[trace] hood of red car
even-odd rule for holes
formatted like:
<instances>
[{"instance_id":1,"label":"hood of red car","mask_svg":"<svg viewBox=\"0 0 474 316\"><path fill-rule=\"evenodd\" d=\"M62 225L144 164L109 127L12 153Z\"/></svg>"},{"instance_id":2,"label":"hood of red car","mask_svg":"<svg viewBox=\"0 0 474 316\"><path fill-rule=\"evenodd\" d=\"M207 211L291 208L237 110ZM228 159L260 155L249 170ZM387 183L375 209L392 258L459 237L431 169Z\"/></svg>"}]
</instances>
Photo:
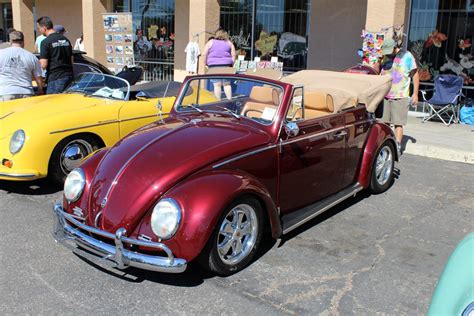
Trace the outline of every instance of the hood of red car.
<instances>
[{"instance_id":1,"label":"hood of red car","mask_svg":"<svg viewBox=\"0 0 474 316\"><path fill-rule=\"evenodd\" d=\"M166 125L154 124L138 130L122 140L105 154L94 173L89 193L89 225L93 225L97 214L101 212L97 227L112 232L122 227L131 233L140 222L145 214L167 190L189 175L212 163L270 142L270 136L263 131L247 125L239 120L221 117L202 119L196 119L184 121L172 121Z\"/></svg>"}]
</instances>

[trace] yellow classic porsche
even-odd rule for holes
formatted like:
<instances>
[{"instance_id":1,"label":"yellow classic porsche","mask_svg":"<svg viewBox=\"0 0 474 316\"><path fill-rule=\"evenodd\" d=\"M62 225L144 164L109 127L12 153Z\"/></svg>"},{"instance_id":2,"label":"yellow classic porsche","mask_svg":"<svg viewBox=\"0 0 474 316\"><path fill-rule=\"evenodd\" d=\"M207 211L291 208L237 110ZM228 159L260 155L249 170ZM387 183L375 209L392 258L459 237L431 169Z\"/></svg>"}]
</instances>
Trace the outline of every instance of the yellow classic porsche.
<instances>
[{"instance_id":1,"label":"yellow classic porsche","mask_svg":"<svg viewBox=\"0 0 474 316\"><path fill-rule=\"evenodd\" d=\"M41 96L5 102L0 102L0 179L22 181L48 177L60 184L69 172L80 164L83 158L99 148L112 145L135 129L162 118L168 114L180 89L180 82L154 82L130 87L127 81L115 76L95 73L84 73L77 77L62 94ZM214 98L209 94L209 98Z\"/></svg>"}]
</instances>

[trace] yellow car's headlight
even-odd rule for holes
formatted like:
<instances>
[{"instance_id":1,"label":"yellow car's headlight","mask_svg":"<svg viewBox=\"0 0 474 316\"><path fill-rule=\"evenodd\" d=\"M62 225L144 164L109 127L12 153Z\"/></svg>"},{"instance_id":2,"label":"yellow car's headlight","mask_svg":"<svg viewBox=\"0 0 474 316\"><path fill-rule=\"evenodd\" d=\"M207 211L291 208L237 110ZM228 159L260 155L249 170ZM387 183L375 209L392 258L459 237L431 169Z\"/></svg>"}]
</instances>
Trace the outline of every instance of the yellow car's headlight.
<instances>
[{"instance_id":1,"label":"yellow car's headlight","mask_svg":"<svg viewBox=\"0 0 474 316\"><path fill-rule=\"evenodd\" d=\"M14 154L18 153L22 148L24 144L26 138L25 137L25 133L22 129L18 130L12 135L10 142L9 148L11 153Z\"/></svg>"}]
</instances>

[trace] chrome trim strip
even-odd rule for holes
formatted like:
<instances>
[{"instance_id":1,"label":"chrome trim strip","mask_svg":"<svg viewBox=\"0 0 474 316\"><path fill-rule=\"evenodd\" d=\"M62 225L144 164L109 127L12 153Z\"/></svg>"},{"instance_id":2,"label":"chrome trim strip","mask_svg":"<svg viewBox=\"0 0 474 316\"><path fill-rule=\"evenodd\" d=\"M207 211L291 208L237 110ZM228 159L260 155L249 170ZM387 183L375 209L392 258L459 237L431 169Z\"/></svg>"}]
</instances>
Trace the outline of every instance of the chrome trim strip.
<instances>
[{"instance_id":1,"label":"chrome trim strip","mask_svg":"<svg viewBox=\"0 0 474 316\"><path fill-rule=\"evenodd\" d=\"M212 168L214 169L218 168L224 165L238 160L255 154L277 147L276 145L271 145L266 147L265 147L252 151L239 155L233 158L231 158L215 165L214 164Z\"/></svg>"},{"instance_id":2,"label":"chrome trim strip","mask_svg":"<svg viewBox=\"0 0 474 316\"><path fill-rule=\"evenodd\" d=\"M119 122L120 121L115 119L113 120L103 121L93 124L70 128L66 129L51 131L50 134L54 134L76 130L87 128L94 127L98 126L111 124Z\"/></svg>"},{"instance_id":3,"label":"chrome trim strip","mask_svg":"<svg viewBox=\"0 0 474 316\"><path fill-rule=\"evenodd\" d=\"M36 174L14 174L0 173L0 177L13 178L31 178L36 177Z\"/></svg>"},{"instance_id":4,"label":"chrome trim strip","mask_svg":"<svg viewBox=\"0 0 474 316\"><path fill-rule=\"evenodd\" d=\"M87 128L100 126L114 123L118 123L130 121L140 119L149 118L157 116L158 115L153 114L153 115L140 116L121 120L115 119L100 121L94 124L86 125L65 129L53 131L50 132L50 134L54 134L76 130ZM171 113L169 112L167 113L163 113L163 115L168 115Z\"/></svg>"},{"instance_id":5,"label":"chrome trim strip","mask_svg":"<svg viewBox=\"0 0 474 316\"><path fill-rule=\"evenodd\" d=\"M5 116L0 117L0 120L5 118L9 116L14 113L16 112L10 112L10 113L3 115Z\"/></svg>"},{"instance_id":6,"label":"chrome trim strip","mask_svg":"<svg viewBox=\"0 0 474 316\"><path fill-rule=\"evenodd\" d=\"M186 260L174 257L171 251L165 244L145 241L124 237L125 232L125 228L119 228L115 234L109 233L83 224L76 220L62 209L60 203L56 203L53 210L55 219L55 227L53 233L54 239L77 254L85 256L84 252L76 248L79 246L91 252L100 257L100 258L95 257L91 258L106 261L111 261L120 269L130 266L152 271L175 273L182 273L186 268L187 264ZM123 244L129 244L157 249L165 252L167 257L147 255L132 251L125 248ZM81 230L104 237L113 241L114 245L98 240ZM74 242L75 246L69 245L69 241ZM77 229L68 224L70 223L82 230Z\"/></svg>"},{"instance_id":7,"label":"chrome trim strip","mask_svg":"<svg viewBox=\"0 0 474 316\"><path fill-rule=\"evenodd\" d=\"M334 129L315 134L311 134L306 136L290 140L284 141L283 140L282 145L285 145L293 143L311 138L323 136L330 133L339 131L344 129L347 127L344 127L346 126Z\"/></svg>"},{"instance_id":8,"label":"chrome trim strip","mask_svg":"<svg viewBox=\"0 0 474 316\"><path fill-rule=\"evenodd\" d=\"M118 123L125 122L135 120L148 118L157 117L158 120L158 114L152 114L153 115L136 116L138 117L129 118L117 121L120 122ZM162 113L162 115L168 115L171 113L169 112L165 113Z\"/></svg>"},{"instance_id":9,"label":"chrome trim strip","mask_svg":"<svg viewBox=\"0 0 474 316\"><path fill-rule=\"evenodd\" d=\"M363 189L362 184L361 186L358 182L355 186L354 190L326 206L322 208L316 212L305 218L299 222L294 224L283 231L283 235L293 230L309 221L317 216L322 213L343 201L348 198L355 195L357 193Z\"/></svg>"},{"instance_id":10,"label":"chrome trim strip","mask_svg":"<svg viewBox=\"0 0 474 316\"><path fill-rule=\"evenodd\" d=\"M156 137L143 146L136 152L125 162L117 173L108 189L107 194L106 192L105 198L108 199L113 188L118 182L118 180L124 170L132 161L134 159L152 144L176 131L189 125L191 125L191 123L185 123L185 124L170 130Z\"/></svg>"}]
</instances>

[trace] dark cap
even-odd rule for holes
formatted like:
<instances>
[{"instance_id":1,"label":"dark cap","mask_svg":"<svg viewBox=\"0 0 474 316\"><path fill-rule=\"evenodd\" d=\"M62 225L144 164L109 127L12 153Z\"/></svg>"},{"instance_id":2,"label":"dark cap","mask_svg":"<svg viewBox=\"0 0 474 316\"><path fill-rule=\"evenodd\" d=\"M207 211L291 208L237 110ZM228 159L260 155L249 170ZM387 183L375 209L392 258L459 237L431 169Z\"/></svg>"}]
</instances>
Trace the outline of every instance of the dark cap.
<instances>
[{"instance_id":1,"label":"dark cap","mask_svg":"<svg viewBox=\"0 0 474 316\"><path fill-rule=\"evenodd\" d=\"M66 28L65 30L64 26L60 25L54 25L53 29L54 29L55 32L60 33L64 33L66 32Z\"/></svg>"},{"instance_id":2,"label":"dark cap","mask_svg":"<svg viewBox=\"0 0 474 316\"><path fill-rule=\"evenodd\" d=\"M12 31L9 35L10 42L11 41L24 41L24 36L22 32L18 31Z\"/></svg>"}]
</instances>

